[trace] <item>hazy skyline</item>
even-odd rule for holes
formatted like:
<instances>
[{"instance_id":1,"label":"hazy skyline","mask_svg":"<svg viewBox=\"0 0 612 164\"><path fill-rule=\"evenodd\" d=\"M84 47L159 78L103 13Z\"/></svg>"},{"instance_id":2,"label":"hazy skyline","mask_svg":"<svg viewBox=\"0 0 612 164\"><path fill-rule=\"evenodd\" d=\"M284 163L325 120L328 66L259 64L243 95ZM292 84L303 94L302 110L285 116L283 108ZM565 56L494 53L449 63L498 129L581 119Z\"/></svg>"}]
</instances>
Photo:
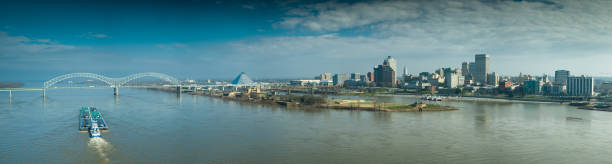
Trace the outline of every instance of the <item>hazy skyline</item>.
<instances>
[{"instance_id":1,"label":"hazy skyline","mask_svg":"<svg viewBox=\"0 0 612 164\"><path fill-rule=\"evenodd\" d=\"M140 72L162 72L181 78L231 78L244 71L252 78L273 78L310 77L324 72L341 73L372 71L374 65L380 64L386 56L393 56L398 62L398 68L407 67L412 74L444 67L460 68L462 61L474 61L474 54L486 53L491 55L491 71L506 75L517 75L521 72L537 75L545 73L552 75L555 69L568 69L575 75L612 76L611 56L612 48L612 1L561 1L532 0L526 1L367 1L359 2L333 1L286 2L248 1L212 2L204 1L170 2L107 2L99 1L77 2L0 2L0 81L5 81L51 77L65 73L84 72L100 73L110 77Z\"/></svg>"}]
</instances>

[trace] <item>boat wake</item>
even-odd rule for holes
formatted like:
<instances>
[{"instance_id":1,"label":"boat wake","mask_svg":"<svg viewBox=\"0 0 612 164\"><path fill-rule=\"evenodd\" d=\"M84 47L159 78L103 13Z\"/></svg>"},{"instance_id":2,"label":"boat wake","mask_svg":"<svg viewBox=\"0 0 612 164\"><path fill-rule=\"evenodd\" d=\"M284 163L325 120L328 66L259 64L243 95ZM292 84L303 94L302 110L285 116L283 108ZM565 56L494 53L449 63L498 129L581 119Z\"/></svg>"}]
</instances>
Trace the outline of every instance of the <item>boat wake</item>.
<instances>
[{"instance_id":1,"label":"boat wake","mask_svg":"<svg viewBox=\"0 0 612 164\"><path fill-rule=\"evenodd\" d=\"M98 154L102 161L100 162L105 163L110 163L109 154L112 150L113 149L111 144L103 139L104 138L95 137L94 138L90 138L90 140L88 144L89 148L91 149Z\"/></svg>"}]
</instances>

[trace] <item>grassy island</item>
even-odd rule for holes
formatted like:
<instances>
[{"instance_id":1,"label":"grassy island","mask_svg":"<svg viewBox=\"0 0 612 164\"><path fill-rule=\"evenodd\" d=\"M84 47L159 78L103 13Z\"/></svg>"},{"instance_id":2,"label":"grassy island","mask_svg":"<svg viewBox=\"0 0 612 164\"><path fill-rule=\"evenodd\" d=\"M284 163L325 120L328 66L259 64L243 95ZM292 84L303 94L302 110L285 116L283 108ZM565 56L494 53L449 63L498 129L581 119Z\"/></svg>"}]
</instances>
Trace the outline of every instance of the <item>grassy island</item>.
<instances>
[{"instance_id":1,"label":"grassy island","mask_svg":"<svg viewBox=\"0 0 612 164\"><path fill-rule=\"evenodd\" d=\"M362 110L375 111L400 112L417 112L440 111L444 111L457 110L456 108L448 106L444 106L432 104L415 103L411 104L399 104L376 102L369 102L361 100L348 100L334 99L329 103L325 104L321 104L320 107L323 107L337 109Z\"/></svg>"},{"instance_id":2,"label":"grassy island","mask_svg":"<svg viewBox=\"0 0 612 164\"><path fill-rule=\"evenodd\" d=\"M433 104L418 103L408 104L398 104L372 101L362 100L364 99L359 100L331 99L318 95L271 95L266 93L249 91L247 92L222 92L218 93L206 92L190 92L190 94L222 98L222 99L246 103L275 105L295 107L311 107L333 109L356 110L374 111L393 112L419 112L442 111L447 111L456 110L458 109L450 106L444 106ZM172 89L153 89L163 91L176 92Z\"/></svg>"}]
</instances>

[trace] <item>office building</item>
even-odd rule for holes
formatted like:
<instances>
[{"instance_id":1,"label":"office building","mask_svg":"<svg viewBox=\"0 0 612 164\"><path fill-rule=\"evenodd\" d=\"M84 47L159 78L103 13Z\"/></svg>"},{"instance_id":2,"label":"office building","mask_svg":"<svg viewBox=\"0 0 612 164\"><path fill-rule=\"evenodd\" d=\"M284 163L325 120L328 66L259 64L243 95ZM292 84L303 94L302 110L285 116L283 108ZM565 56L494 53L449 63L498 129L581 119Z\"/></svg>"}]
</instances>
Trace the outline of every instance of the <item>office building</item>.
<instances>
[{"instance_id":1,"label":"office building","mask_svg":"<svg viewBox=\"0 0 612 164\"><path fill-rule=\"evenodd\" d=\"M470 72L470 64L467 62L463 62L462 65L462 69L461 67L462 74L463 76L467 76Z\"/></svg>"},{"instance_id":2,"label":"office building","mask_svg":"<svg viewBox=\"0 0 612 164\"><path fill-rule=\"evenodd\" d=\"M470 62L468 65L468 69L470 77L471 75L474 71L475 67L475 62Z\"/></svg>"},{"instance_id":3,"label":"office building","mask_svg":"<svg viewBox=\"0 0 612 164\"><path fill-rule=\"evenodd\" d=\"M366 82L368 82L366 75L360 75L359 77L359 81Z\"/></svg>"},{"instance_id":4,"label":"office building","mask_svg":"<svg viewBox=\"0 0 612 164\"><path fill-rule=\"evenodd\" d=\"M332 76L331 73L323 73L318 76L320 77L315 79L324 80L332 80Z\"/></svg>"},{"instance_id":5,"label":"office building","mask_svg":"<svg viewBox=\"0 0 612 164\"><path fill-rule=\"evenodd\" d=\"M449 88L456 88L463 85L464 83L464 77L458 73L456 72L449 72L445 74L444 82L446 87Z\"/></svg>"},{"instance_id":6,"label":"office building","mask_svg":"<svg viewBox=\"0 0 612 164\"><path fill-rule=\"evenodd\" d=\"M542 85L540 81L536 80L527 80L525 81L524 82L523 89L526 94L540 94L541 92Z\"/></svg>"},{"instance_id":7,"label":"office building","mask_svg":"<svg viewBox=\"0 0 612 164\"><path fill-rule=\"evenodd\" d=\"M346 80L348 80L348 75L346 74L336 74L332 77L333 81L333 85L343 85Z\"/></svg>"},{"instance_id":8,"label":"office building","mask_svg":"<svg viewBox=\"0 0 612 164\"><path fill-rule=\"evenodd\" d=\"M567 95L572 96L584 96L588 97L593 96L594 84L594 79L595 78L586 76L582 75L584 76L571 76L567 78L567 86L566 91L567 89Z\"/></svg>"},{"instance_id":9,"label":"office building","mask_svg":"<svg viewBox=\"0 0 612 164\"><path fill-rule=\"evenodd\" d=\"M392 68L393 70L393 71L397 72L398 71L397 68L397 63L394 58L393 58L390 56L388 56L387 59L384 60L383 65L385 65L385 64Z\"/></svg>"},{"instance_id":10,"label":"office building","mask_svg":"<svg viewBox=\"0 0 612 164\"><path fill-rule=\"evenodd\" d=\"M374 70L374 81L376 84L376 86L383 87L396 87L396 72L394 68L390 65L395 63L395 61L389 56L383 63L382 65L378 65Z\"/></svg>"},{"instance_id":11,"label":"office building","mask_svg":"<svg viewBox=\"0 0 612 164\"><path fill-rule=\"evenodd\" d=\"M487 83L488 85L497 86L499 83L499 75L497 73L493 72L489 74L488 75L487 79L488 83Z\"/></svg>"},{"instance_id":12,"label":"office building","mask_svg":"<svg viewBox=\"0 0 612 164\"><path fill-rule=\"evenodd\" d=\"M487 76L490 71L490 59L489 55L485 54L476 54L475 57L475 67L473 70L472 75L475 82L477 82L481 84L486 84L487 80Z\"/></svg>"},{"instance_id":13,"label":"office building","mask_svg":"<svg viewBox=\"0 0 612 164\"><path fill-rule=\"evenodd\" d=\"M564 85L552 85L550 89L548 94L551 96L562 96L566 91L566 86Z\"/></svg>"},{"instance_id":14,"label":"office building","mask_svg":"<svg viewBox=\"0 0 612 164\"><path fill-rule=\"evenodd\" d=\"M612 82L605 82L601 84L600 88L602 92L603 93L607 94L611 94L612 92Z\"/></svg>"},{"instance_id":15,"label":"office building","mask_svg":"<svg viewBox=\"0 0 612 164\"><path fill-rule=\"evenodd\" d=\"M360 79L360 73L351 73L350 80L359 81Z\"/></svg>"},{"instance_id":16,"label":"office building","mask_svg":"<svg viewBox=\"0 0 612 164\"><path fill-rule=\"evenodd\" d=\"M556 84L563 85L567 85L567 80L570 75L570 72L567 70L557 70L556 72L555 70L555 75L554 79Z\"/></svg>"},{"instance_id":17,"label":"office building","mask_svg":"<svg viewBox=\"0 0 612 164\"><path fill-rule=\"evenodd\" d=\"M374 80L374 74L372 72L368 72L367 74L367 78L368 82L373 82Z\"/></svg>"}]
</instances>

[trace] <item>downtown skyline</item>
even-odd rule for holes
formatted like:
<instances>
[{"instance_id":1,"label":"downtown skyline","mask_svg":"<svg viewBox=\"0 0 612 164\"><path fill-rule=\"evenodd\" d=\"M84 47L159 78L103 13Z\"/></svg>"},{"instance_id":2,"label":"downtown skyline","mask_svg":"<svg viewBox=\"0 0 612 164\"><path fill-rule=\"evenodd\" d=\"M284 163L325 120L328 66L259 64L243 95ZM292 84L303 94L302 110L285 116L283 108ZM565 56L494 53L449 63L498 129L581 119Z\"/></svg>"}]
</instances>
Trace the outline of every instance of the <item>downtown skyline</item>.
<instances>
[{"instance_id":1,"label":"downtown skyline","mask_svg":"<svg viewBox=\"0 0 612 164\"><path fill-rule=\"evenodd\" d=\"M314 2L242 2L238 1L224 2L193 1L177 3L159 1L154 3L132 2L125 3L96 1L88 2L2 2L0 14L0 81L9 81L40 78L74 72L90 72L106 74L110 76L141 72L162 72L175 75L180 78L204 79L209 78L232 78L242 71L254 78L287 78L308 77L324 72L368 72L386 56L393 56L397 61L397 68L407 68L410 73L428 72L443 67L461 68L461 62L470 60L473 54L485 53L491 55L491 71L513 77L520 73L536 75L551 74L556 70L566 69L578 74L597 76L612 76L608 61L612 61L612 34L611 11L607 9L612 2L578 1L414 1Z\"/></svg>"}]
</instances>

